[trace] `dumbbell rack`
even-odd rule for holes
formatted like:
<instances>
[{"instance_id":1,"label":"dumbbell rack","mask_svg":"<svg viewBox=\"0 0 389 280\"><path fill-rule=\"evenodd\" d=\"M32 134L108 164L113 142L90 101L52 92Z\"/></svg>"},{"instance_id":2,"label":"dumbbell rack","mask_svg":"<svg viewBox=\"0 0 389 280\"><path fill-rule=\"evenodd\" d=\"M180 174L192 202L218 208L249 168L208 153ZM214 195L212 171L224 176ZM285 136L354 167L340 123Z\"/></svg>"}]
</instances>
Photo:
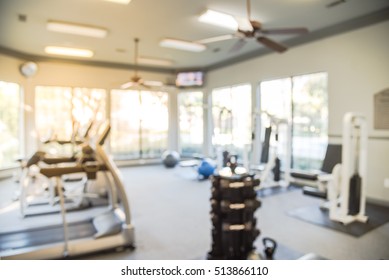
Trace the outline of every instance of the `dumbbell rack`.
<instances>
[{"instance_id":1,"label":"dumbbell rack","mask_svg":"<svg viewBox=\"0 0 389 280\"><path fill-rule=\"evenodd\" d=\"M259 236L260 232L256 227L256 219L253 213L261 206L261 202L257 200L254 188L259 185L259 180L254 178L254 174L235 174L233 173L229 176L214 175L212 178L211 213L212 227L212 248L207 257L209 259L235 259L248 259L255 249L253 245L255 239Z\"/></svg>"}]
</instances>

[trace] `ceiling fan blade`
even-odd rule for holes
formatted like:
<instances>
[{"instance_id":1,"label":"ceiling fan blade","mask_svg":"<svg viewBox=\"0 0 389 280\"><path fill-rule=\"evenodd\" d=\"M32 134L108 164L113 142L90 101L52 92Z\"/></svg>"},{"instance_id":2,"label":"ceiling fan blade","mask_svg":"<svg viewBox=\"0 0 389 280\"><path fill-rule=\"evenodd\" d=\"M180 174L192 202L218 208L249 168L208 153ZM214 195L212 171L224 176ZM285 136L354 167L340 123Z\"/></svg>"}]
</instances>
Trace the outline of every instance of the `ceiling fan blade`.
<instances>
[{"instance_id":1,"label":"ceiling fan blade","mask_svg":"<svg viewBox=\"0 0 389 280\"><path fill-rule=\"evenodd\" d=\"M326 5L327 8L331 8L336 6L338 5L346 2L346 0L336 0L338 1L334 1Z\"/></svg>"},{"instance_id":2,"label":"ceiling fan blade","mask_svg":"<svg viewBox=\"0 0 389 280\"><path fill-rule=\"evenodd\" d=\"M260 32L264 34L304 34L309 32L307 28L301 27L297 27L299 28L286 28L268 29L262 29Z\"/></svg>"},{"instance_id":3,"label":"ceiling fan blade","mask_svg":"<svg viewBox=\"0 0 389 280\"><path fill-rule=\"evenodd\" d=\"M146 86L153 87L159 87L163 86L163 82L160 81L146 80L141 83Z\"/></svg>"},{"instance_id":4,"label":"ceiling fan blade","mask_svg":"<svg viewBox=\"0 0 389 280\"><path fill-rule=\"evenodd\" d=\"M131 82L130 82L123 84L121 87L121 89L125 90L130 89L134 90L151 89L151 86L149 86L143 83L144 82L137 83Z\"/></svg>"},{"instance_id":5,"label":"ceiling fan blade","mask_svg":"<svg viewBox=\"0 0 389 280\"><path fill-rule=\"evenodd\" d=\"M220 41L228 40L236 37L236 35L234 34L226 34L228 35L223 35L209 38L203 39L194 42L196 43L205 44L212 43Z\"/></svg>"},{"instance_id":6,"label":"ceiling fan blade","mask_svg":"<svg viewBox=\"0 0 389 280\"><path fill-rule=\"evenodd\" d=\"M246 45L247 41L242 38L238 40L232 47L229 51L230 53L237 52L241 49Z\"/></svg>"},{"instance_id":7,"label":"ceiling fan blade","mask_svg":"<svg viewBox=\"0 0 389 280\"><path fill-rule=\"evenodd\" d=\"M135 84L134 82L130 81L131 82L127 82L121 85L120 88L123 89L127 89L131 87Z\"/></svg>"},{"instance_id":8,"label":"ceiling fan blade","mask_svg":"<svg viewBox=\"0 0 389 280\"><path fill-rule=\"evenodd\" d=\"M151 89L152 87L148 85L144 84L146 83L141 83L137 85L140 86L138 87L145 89Z\"/></svg>"},{"instance_id":9,"label":"ceiling fan blade","mask_svg":"<svg viewBox=\"0 0 389 280\"><path fill-rule=\"evenodd\" d=\"M287 50L287 47L266 37L261 36L263 37L257 37L257 41L262 44L269 48L270 48L276 51L281 53Z\"/></svg>"}]
</instances>

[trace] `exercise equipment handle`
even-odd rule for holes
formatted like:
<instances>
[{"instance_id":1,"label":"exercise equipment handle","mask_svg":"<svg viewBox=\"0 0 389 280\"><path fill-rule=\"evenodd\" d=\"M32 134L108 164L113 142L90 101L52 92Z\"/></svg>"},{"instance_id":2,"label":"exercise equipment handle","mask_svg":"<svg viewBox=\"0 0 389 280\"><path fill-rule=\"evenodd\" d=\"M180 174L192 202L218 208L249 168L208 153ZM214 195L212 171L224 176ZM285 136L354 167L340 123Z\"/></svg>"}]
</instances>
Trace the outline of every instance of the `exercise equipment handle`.
<instances>
[{"instance_id":1,"label":"exercise equipment handle","mask_svg":"<svg viewBox=\"0 0 389 280\"><path fill-rule=\"evenodd\" d=\"M263 245L265 246L264 253L265 251L266 258L270 260L273 259L274 254L277 247L277 242L273 239L268 237L264 237L262 241L263 241Z\"/></svg>"},{"instance_id":2,"label":"exercise equipment handle","mask_svg":"<svg viewBox=\"0 0 389 280\"><path fill-rule=\"evenodd\" d=\"M40 173L49 178L54 177L58 177L67 174L82 172L91 173L95 173L98 171L102 171L107 170L107 169L106 165L99 164L94 162L87 162L86 164L67 167L54 167L42 168L40 169Z\"/></svg>"}]
</instances>

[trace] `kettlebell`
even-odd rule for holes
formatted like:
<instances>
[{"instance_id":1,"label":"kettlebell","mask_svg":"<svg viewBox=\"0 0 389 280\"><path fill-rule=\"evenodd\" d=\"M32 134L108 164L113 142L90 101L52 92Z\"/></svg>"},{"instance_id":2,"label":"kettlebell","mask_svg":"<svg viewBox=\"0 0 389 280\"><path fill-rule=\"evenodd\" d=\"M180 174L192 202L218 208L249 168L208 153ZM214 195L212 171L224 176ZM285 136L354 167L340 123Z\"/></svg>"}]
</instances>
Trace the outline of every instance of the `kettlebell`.
<instances>
[{"instance_id":1,"label":"kettlebell","mask_svg":"<svg viewBox=\"0 0 389 280\"><path fill-rule=\"evenodd\" d=\"M277 247L277 244L275 240L267 237L263 238L264 251L266 258L266 259L271 260L273 259L274 254Z\"/></svg>"}]
</instances>

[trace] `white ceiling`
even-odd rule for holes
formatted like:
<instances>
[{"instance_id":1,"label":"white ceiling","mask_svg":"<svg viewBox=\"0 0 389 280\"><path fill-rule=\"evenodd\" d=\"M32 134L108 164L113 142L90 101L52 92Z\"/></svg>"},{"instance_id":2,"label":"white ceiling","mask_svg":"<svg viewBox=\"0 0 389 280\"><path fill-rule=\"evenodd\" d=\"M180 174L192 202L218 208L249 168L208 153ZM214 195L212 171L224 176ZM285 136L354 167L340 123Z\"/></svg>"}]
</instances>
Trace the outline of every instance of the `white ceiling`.
<instances>
[{"instance_id":1,"label":"white ceiling","mask_svg":"<svg viewBox=\"0 0 389 280\"><path fill-rule=\"evenodd\" d=\"M134 65L134 37L140 38L139 55L173 60L174 64L168 68L173 69L206 68L233 60L247 58L249 54L266 49L252 39L237 53L228 52L236 39L208 44L206 51L198 53L162 48L158 44L161 39L166 37L194 41L220 35L234 33L226 29L199 22L196 17L208 8L227 13L235 16L246 17L246 0L133 0L126 6L100 0L0 0L0 49L33 56L37 58L47 57L43 50L46 45L66 46L92 49L95 53L94 57L82 60L104 63ZM389 6L389 0L349 0L345 3L329 9L326 5L336 0L251 0L251 18L262 23L265 28L298 27L307 27L311 33L304 35L308 37L332 26L338 26L342 23L376 12L387 10ZM55 20L99 26L109 30L108 38L100 39L83 37L74 35L55 33L47 30L45 25L48 20ZM277 41L288 43L291 37L277 35L269 37ZM18 19L19 15L26 15L26 21L22 22Z\"/></svg>"}]
</instances>

